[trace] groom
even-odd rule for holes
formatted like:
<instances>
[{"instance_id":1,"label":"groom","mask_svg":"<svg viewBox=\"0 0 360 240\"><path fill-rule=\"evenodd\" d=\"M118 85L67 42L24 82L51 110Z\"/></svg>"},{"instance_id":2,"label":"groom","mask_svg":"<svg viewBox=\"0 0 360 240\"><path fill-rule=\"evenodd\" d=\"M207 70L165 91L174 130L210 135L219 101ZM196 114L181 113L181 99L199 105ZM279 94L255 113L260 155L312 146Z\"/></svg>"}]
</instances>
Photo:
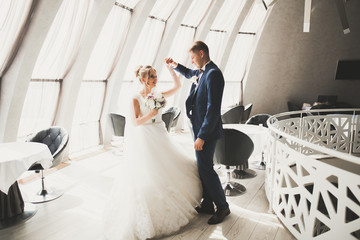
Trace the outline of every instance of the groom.
<instances>
[{"instance_id":1,"label":"groom","mask_svg":"<svg viewBox=\"0 0 360 240\"><path fill-rule=\"evenodd\" d=\"M213 159L216 142L222 135L221 106L222 97L224 86L224 79L221 71L210 59L208 46L203 41L196 41L189 51L192 63L197 67L197 70L188 69L182 65L175 62L170 58L166 59L167 63L173 65L174 69L183 75L187 78L195 77L198 83L193 83L191 87L190 93L186 101L186 112L192 124L194 136L194 147L196 154L198 169L203 188L203 199L200 206L196 208L198 213L214 214L208 221L208 224L216 224L221 223L226 216L230 214L229 206L226 200L219 177L213 168ZM214 204L216 205L216 211L215 213Z\"/></svg>"}]
</instances>

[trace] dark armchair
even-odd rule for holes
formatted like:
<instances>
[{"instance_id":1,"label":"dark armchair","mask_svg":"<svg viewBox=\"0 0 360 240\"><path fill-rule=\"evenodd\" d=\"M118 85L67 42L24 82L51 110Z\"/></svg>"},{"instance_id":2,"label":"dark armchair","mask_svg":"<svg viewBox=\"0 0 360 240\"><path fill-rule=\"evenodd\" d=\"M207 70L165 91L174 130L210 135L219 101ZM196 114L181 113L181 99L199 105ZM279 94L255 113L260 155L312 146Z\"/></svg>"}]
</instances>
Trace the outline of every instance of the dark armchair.
<instances>
[{"instance_id":1,"label":"dark armchair","mask_svg":"<svg viewBox=\"0 0 360 240\"><path fill-rule=\"evenodd\" d=\"M171 128L174 118L175 114L175 112L173 109L172 111L168 111L162 114L162 120L164 121L167 131L169 132Z\"/></svg>"},{"instance_id":2,"label":"dark armchair","mask_svg":"<svg viewBox=\"0 0 360 240\"><path fill-rule=\"evenodd\" d=\"M215 161L219 164L225 165L227 170L227 179L225 184L224 191L226 196L235 196L244 193L246 190L245 186L235 182L231 182L231 176L230 167L244 164L248 162L248 160L254 149L254 145L252 141L249 136L242 132L234 129L223 129L223 137L219 140L217 142L214 155Z\"/></svg>"},{"instance_id":3,"label":"dark armchair","mask_svg":"<svg viewBox=\"0 0 360 240\"><path fill-rule=\"evenodd\" d=\"M244 107L244 111L242 116L241 117L240 123L244 123L249 119L253 104L251 103L249 104L248 104Z\"/></svg>"},{"instance_id":4,"label":"dark armchair","mask_svg":"<svg viewBox=\"0 0 360 240\"><path fill-rule=\"evenodd\" d=\"M174 112L174 117L172 123L170 127L170 129L174 127L176 127L178 121L180 116L181 112L180 108L176 107L171 107L165 111L165 113L170 112Z\"/></svg>"},{"instance_id":5,"label":"dark armchair","mask_svg":"<svg viewBox=\"0 0 360 240\"><path fill-rule=\"evenodd\" d=\"M126 118L123 116L119 114L114 113L110 113L110 115L113 127L115 137L116 136L118 136L123 137L124 135L125 126L126 122Z\"/></svg>"},{"instance_id":6,"label":"dark armchair","mask_svg":"<svg viewBox=\"0 0 360 240\"><path fill-rule=\"evenodd\" d=\"M240 123L242 117L244 112L244 106L240 105L237 105L228 110L223 114L221 116L223 125L224 124L236 124Z\"/></svg>"},{"instance_id":7,"label":"dark armchair","mask_svg":"<svg viewBox=\"0 0 360 240\"><path fill-rule=\"evenodd\" d=\"M245 124L260 125L261 123L264 127L268 127L267 124L267 120L272 116L268 114L257 114L251 117L251 118L247 120Z\"/></svg>"},{"instance_id":8,"label":"dark armchair","mask_svg":"<svg viewBox=\"0 0 360 240\"><path fill-rule=\"evenodd\" d=\"M126 118L123 116L119 114L115 113L110 113L110 116L114 132L114 136L112 140L111 145L112 145L117 148L114 152L115 154L119 154L123 152L124 139L124 135L126 122Z\"/></svg>"},{"instance_id":9,"label":"dark armchair","mask_svg":"<svg viewBox=\"0 0 360 240\"><path fill-rule=\"evenodd\" d=\"M258 125L262 125L267 128L268 127L267 122L267 120L272 116L268 114L258 114L253 116L245 123L247 124ZM264 161L264 154L262 151L262 159L260 163L259 164L258 168L264 170L266 166L265 162Z\"/></svg>"},{"instance_id":10,"label":"dark armchair","mask_svg":"<svg viewBox=\"0 0 360 240\"><path fill-rule=\"evenodd\" d=\"M53 157L51 168L57 167L61 162L64 156L65 151L64 151L67 145L69 138L67 131L63 127L54 126L47 129L41 131L37 133L26 141L33 142L37 142L42 143L47 145ZM52 189L54 190L46 189L45 186L45 179L42 165L38 163L34 163L28 170L33 170L36 172L41 172L41 178L42 188L34 197L30 199L30 202L35 203L41 203L50 201L55 199L59 197L63 194L63 191Z\"/></svg>"}]
</instances>

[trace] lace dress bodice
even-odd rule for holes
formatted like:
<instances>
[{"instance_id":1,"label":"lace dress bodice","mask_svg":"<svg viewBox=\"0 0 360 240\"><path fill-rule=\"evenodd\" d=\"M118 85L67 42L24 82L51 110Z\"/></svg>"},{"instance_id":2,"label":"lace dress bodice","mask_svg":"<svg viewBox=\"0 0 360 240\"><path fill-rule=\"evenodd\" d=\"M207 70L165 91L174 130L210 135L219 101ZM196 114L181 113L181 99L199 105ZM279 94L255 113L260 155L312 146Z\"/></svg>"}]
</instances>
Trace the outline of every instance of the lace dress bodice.
<instances>
[{"instance_id":1,"label":"lace dress bodice","mask_svg":"<svg viewBox=\"0 0 360 240\"><path fill-rule=\"evenodd\" d=\"M151 110L147 107L145 105L145 99L139 94L138 94L134 97L138 100L140 107L140 111L142 115L143 116L147 115ZM162 121L162 110L164 109L159 109L158 114L147 121L146 123L153 123L152 119L155 119L155 123L163 122Z\"/></svg>"}]
</instances>

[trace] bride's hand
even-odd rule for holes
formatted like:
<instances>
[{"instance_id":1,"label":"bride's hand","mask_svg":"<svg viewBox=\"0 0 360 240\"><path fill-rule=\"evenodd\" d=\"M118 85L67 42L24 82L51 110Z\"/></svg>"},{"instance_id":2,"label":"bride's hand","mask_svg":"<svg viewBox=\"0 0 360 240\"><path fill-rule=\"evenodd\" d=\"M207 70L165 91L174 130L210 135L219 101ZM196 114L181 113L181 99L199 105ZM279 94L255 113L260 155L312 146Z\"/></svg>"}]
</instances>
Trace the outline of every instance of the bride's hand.
<instances>
[{"instance_id":1,"label":"bride's hand","mask_svg":"<svg viewBox=\"0 0 360 240\"><path fill-rule=\"evenodd\" d=\"M158 113L158 109L152 109L149 114L150 114L151 117L156 116Z\"/></svg>"},{"instance_id":2,"label":"bride's hand","mask_svg":"<svg viewBox=\"0 0 360 240\"><path fill-rule=\"evenodd\" d=\"M174 68L176 68L178 64L171 58L169 57L167 58L165 58L165 62L170 68L170 66Z\"/></svg>"}]
</instances>

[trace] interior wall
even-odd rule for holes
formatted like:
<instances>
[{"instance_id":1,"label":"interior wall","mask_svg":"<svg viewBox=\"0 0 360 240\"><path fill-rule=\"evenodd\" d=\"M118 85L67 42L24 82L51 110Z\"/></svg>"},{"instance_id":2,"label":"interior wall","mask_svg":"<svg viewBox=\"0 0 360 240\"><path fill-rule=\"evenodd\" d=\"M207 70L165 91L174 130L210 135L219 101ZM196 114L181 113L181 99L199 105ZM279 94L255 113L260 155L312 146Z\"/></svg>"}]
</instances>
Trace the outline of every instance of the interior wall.
<instances>
[{"instance_id":1,"label":"interior wall","mask_svg":"<svg viewBox=\"0 0 360 240\"><path fill-rule=\"evenodd\" d=\"M323 0L312 1L312 7L309 33L303 33L304 1L292 0L283 0L276 3L267 21L253 57L252 64L249 70L244 93L244 104L253 103L252 115L259 113L266 113L273 114L288 111L287 101L291 101L301 106L304 102L309 103L314 103L319 95L338 95L338 102L345 102L350 104L354 107L360 107L360 80L335 80L335 74L338 60L353 59L360 59L360 13L360 1L346 1L345 6L351 33L344 34L336 6L335 1Z\"/></svg>"}]
</instances>

